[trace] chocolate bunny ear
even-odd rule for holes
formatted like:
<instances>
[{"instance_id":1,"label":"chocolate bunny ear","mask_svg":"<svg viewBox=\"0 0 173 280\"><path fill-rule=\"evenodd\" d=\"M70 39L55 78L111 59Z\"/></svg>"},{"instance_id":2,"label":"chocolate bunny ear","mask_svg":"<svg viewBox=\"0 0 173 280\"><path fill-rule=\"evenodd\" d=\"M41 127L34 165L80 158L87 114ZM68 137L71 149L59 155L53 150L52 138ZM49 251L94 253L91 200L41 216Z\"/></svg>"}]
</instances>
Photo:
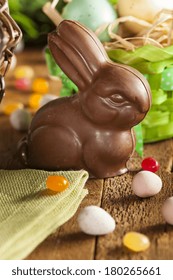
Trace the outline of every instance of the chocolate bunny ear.
<instances>
[{"instance_id":1,"label":"chocolate bunny ear","mask_svg":"<svg viewBox=\"0 0 173 280\"><path fill-rule=\"evenodd\" d=\"M97 38L95 34L85 28L80 24L74 21L64 20L60 24L57 30L49 34L48 39L48 44L56 62L73 82L77 85L79 89L85 88L87 86L93 81L94 75L100 68L102 63L106 61L107 56L105 51L101 43Z\"/></svg>"}]
</instances>

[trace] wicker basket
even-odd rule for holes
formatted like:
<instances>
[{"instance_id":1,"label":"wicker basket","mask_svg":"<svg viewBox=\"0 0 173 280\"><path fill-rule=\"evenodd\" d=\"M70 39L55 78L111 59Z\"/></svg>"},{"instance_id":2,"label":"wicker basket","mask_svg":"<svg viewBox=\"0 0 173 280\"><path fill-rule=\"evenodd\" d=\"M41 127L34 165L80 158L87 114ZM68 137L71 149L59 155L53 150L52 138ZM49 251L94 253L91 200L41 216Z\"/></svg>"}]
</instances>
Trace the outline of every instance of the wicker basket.
<instances>
[{"instance_id":1,"label":"wicker basket","mask_svg":"<svg viewBox=\"0 0 173 280\"><path fill-rule=\"evenodd\" d=\"M7 0L0 0L0 102L4 94L5 88L4 77L10 65L11 59L13 55L13 50L20 40L21 38L21 32L19 28L9 14L8 4Z\"/></svg>"}]
</instances>

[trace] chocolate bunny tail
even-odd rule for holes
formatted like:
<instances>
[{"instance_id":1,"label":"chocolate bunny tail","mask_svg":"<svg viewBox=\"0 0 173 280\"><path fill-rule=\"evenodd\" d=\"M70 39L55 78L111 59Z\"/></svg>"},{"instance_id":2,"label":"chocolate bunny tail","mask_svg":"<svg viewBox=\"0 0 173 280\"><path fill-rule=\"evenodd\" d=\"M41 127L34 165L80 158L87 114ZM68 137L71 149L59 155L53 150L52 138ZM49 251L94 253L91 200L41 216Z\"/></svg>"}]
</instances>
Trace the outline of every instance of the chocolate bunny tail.
<instances>
[{"instance_id":1,"label":"chocolate bunny tail","mask_svg":"<svg viewBox=\"0 0 173 280\"><path fill-rule=\"evenodd\" d=\"M99 70L101 66L107 59L107 55L101 43L94 33L90 32L77 22L72 21L68 20L65 20L60 23L57 30L53 32L48 35L48 44L51 51L57 63L72 81L77 85L80 90L86 88L93 80L96 74Z\"/></svg>"}]
</instances>

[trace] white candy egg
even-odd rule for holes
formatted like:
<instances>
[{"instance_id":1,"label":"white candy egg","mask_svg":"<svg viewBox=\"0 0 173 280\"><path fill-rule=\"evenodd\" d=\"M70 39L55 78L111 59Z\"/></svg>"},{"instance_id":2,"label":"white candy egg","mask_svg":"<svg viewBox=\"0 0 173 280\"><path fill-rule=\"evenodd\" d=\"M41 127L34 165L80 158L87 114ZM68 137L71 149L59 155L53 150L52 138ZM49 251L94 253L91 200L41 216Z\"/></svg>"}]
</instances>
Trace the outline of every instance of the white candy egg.
<instances>
[{"instance_id":1,"label":"white candy egg","mask_svg":"<svg viewBox=\"0 0 173 280\"><path fill-rule=\"evenodd\" d=\"M132 189L135 194L140 197L143 198L149 197L155 195L160 192L160 191L162 187L162 181L160 177L154 173L149 171L139 171L134 177L132 181Z\"/></svg>"},{"instance_id":2,"label":"white candy egg","mask_svg":"<svg viewBox=\"0 0 173 280\"><path fill-rule=\"evenodd\" d=\"M30 112L25 109L19 109L15 110L15 111L11 113L10 118L10 122L13 128L20 131L26 131L28 129L31 122L32 116Z\"/></svg>"},{"instance_id":3,"label":"white candy egg","mask_svg":"<svg viewBox=\"0 0 173 280\"><path fill-rule=\"evenodd\" d=\"M169 197L163 204L162 209L162 215L166 222L170 224L171 225L173 225L173 197Z\"/></svg>"},{"instance_id":4,"label":"white candy egg","mask_svg":"<svg viewBox=\"0 0 173 280\"><path fill-rule=\"evenodd\" d=\"M97 206L92 205L86 207L81 210L78 216L78 224L81 230L82 231L87 234L92 235L104 235L113 232L115 228L115 221L109 213L108 213L103 209Z\"/></svg>"},{"instance_id":5,"label":"white candy egg","mask_svg":"<svg viewBox=\"0 0 173 280\"><path fill-rule=\"evenodd\" d=\"M123 0L119 0L117 5L118 11L119 16L133 16L139 19L141 19L151 23L153 22L155 17L161 10L166 9L173 9L173 1L169 0ZM125 25L129 30L136 34L142 30L142 27L135 23L129 22Z\"/></svg>"},{"instance_id":6,"label":"white candy egg","mask_svg":"<svg viewBox=\"0 0 173 280\"><path fill-rule=\"evenodd\" d=\"M53 100L57 99L58 97L52 94L45 94L41 99L39 103L40 107L44 106L44 105Z\"/></svg>"}]
</instances>

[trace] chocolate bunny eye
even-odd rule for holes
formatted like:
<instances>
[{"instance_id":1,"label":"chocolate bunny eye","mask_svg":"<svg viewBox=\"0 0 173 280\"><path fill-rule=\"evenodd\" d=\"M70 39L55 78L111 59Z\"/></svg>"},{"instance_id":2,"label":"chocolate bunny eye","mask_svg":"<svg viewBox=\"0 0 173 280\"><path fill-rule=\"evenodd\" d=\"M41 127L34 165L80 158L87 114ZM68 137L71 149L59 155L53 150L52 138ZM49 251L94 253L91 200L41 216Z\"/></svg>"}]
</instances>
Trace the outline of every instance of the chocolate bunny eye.
<instances>
[{"instance_id":1,"label":"chocolate bunny eye","mask_svg":"<svg viewBox=\"0 0 173 280\"><path fill-rule=\"evenodd\" d=\"M114 102L115 103L122 103L126 100L119 94L113 94L110 98L110 100Z\"/></svg>"},{"instance_id":2,"label":"chocolate bunny eye","mask_svg":"<svg viewBox=\"0 0 173 280\"><path fill-rule=\"evenodd\" d=\"M108 98L106 98L106 102L110 105L114 107L125 105L126 102L127 104L127 100L126 100L121 96L123 95L118 94L114 94Z\"/></svg>"}]
</instances>

